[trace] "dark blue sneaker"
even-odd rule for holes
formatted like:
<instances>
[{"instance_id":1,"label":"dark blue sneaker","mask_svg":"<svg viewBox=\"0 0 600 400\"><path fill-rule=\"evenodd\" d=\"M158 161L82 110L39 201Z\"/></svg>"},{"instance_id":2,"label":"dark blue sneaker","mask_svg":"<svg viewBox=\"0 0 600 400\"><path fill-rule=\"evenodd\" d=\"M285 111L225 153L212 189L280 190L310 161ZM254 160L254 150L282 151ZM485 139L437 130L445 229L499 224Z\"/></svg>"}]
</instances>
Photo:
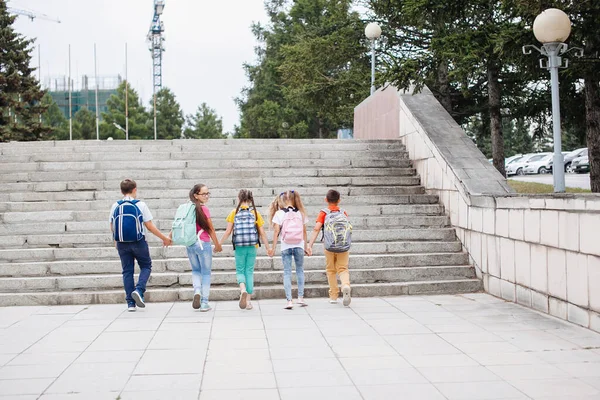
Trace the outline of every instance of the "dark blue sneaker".
<instances>
[{"instance_id":1,"label":"dark blue sneaker","mask_svg":"<svg viewBox=\"0 0 600 400\"><path fill-rule=\"evenodd\" d=\"M128 303L128 312L135 312L136 310L136 304L134 303Z\"/></svg>"},{"instance_id":2,"label":"dark blue sneaker","mask_svg":"<svg viewBox=\"0 0 600 400\"><path fill-rule=\"evenodd\" d=\"M132 293L132 297L135 302L136 306L141 308L145 308L145 304L143 294L141 294L138 290L134 290Z\"/></svg>"}]
</instances>

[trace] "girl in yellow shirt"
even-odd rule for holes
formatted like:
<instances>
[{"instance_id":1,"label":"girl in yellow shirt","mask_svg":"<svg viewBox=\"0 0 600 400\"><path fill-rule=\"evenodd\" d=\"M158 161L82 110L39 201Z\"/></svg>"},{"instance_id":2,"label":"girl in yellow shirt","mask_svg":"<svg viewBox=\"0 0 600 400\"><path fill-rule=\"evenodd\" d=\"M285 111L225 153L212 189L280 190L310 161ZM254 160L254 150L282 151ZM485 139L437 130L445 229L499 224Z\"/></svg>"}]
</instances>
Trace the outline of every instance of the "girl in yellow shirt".
<instances>
[{"instance_id":1,"label":"girl in yellow shirt","mask_svg":"<svg viewBox=\"0 0 600 400\"><path fill-rule=\"evenodd\" d=\"M269 255L271 251L266 234L263 228L264 221L261 215L256 209L251 190L241 189L238 195L238 204L236 209L232 210L226 219L227 223L226 231L220 241L221 246L228 237L233 233L232 241L235 253L236 271L236 278L240 288L239 308L249 310L253 308L250 300L253 293L254 279L254 269L257 253L257 249L260 245L260 239L264 244Z\"/></svg>"}]
</instances>

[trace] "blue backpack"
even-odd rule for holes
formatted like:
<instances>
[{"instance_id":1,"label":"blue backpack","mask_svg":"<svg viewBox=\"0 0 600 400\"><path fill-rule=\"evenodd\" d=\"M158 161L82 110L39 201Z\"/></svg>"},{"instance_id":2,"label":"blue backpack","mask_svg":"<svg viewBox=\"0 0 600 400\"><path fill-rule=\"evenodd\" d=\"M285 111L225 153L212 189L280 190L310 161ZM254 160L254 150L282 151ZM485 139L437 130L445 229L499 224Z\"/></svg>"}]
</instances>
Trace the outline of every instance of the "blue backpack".
<instances>
[{"instance_id":1,"label":"blue backpack","mask_svg":"<svg viewBox=\"0 0 600 400\"><path fill-rule=\"evenodd\" d=\"M140 200L119 200L113 214L113 220L114 240L117 242L136 242L144 239L143 218L142 212L136 205Z\"/></svg>"}]
</instances>

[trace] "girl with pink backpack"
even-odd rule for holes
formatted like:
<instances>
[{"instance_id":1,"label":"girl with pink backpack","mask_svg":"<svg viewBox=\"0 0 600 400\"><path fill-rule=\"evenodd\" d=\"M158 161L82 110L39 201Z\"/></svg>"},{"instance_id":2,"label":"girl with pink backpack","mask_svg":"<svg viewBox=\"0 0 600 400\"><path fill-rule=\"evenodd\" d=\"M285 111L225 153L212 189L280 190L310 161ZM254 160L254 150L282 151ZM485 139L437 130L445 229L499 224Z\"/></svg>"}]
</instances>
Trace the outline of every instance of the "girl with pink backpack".
<instances>
[{"instance_id":1,"label":"girl with pink backpack","mask_svg":"<svg viewBox=\"0 0 600 400\"><path fill-rule=\"evenodd\" d=\"M307 306L304 300L304 287L305 279L303 265L307 239L306 224L308 221L306 214L300 195L297 191L292 190L283 192L274 199L269 208L269 219L271 227L274 229L273 242L269 256L273 256L276 246L278 237L281 236L281 254L284 270L284 287L287 303L284 309L292 309L294 305L292 301L292 259L295 263L298 288L298 296L297 305L303 307Z\"/></svg>"}]
</instances>

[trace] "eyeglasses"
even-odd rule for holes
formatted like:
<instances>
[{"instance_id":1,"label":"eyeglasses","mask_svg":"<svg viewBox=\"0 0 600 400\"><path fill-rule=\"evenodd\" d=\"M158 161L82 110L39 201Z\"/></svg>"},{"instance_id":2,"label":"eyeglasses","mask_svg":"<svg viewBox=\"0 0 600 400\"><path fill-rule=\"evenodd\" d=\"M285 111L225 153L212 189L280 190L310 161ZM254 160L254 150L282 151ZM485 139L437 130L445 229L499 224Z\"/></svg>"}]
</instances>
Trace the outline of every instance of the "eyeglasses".
<instances>
[{"instance_id":1,"label":"eyeglasses","mask_svg":"<svg viewBox=\"0 0 600 400\"><path fill-rule=\"evenodd\" d=\"M197 195L204 196L209 196L212 194L209 192L205 192L207 193L197 193Z\"/></svg>"}]
</instances>

